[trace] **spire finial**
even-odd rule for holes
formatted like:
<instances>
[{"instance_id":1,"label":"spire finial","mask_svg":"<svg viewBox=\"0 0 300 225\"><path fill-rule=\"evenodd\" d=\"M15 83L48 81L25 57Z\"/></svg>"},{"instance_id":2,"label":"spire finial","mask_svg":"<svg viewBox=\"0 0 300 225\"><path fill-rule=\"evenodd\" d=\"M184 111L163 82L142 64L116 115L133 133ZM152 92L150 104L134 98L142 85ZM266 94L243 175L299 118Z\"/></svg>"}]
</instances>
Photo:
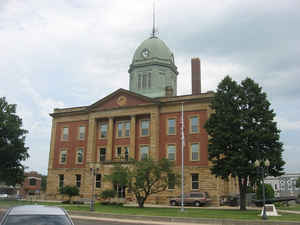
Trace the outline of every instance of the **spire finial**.
<instances>
[{"instance_id":1,"label":"spire finial","mask_svg":"<svg viewBox=\"0 0 300 225\"><path fill-rule=\"evenodd\" d=\"M157 32L158 33L155 26L156 25L155 22L155 0L153 0L153 24L152 33L152 37L156 37Z\"/></svg>"}]
</instances>

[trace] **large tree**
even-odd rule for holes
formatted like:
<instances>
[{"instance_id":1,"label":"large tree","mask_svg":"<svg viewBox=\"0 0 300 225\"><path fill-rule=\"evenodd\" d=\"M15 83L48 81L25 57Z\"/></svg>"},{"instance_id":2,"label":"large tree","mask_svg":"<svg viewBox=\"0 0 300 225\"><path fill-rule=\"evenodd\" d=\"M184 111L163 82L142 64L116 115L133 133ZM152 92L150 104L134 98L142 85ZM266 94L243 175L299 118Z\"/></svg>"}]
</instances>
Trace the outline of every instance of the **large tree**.
<instances>
[{"instance_id":1,"label":"large tree","mask_svg":"<svg viewBox=\"0 0 300 225\"><path fill-rule=\"evenodd\" d=\"M135 197L139 207L142 208L145 202L150 195L158 193L166 190L169 184L174 185L178 184L179 178L178 174L174 172L174 168L172 162L166 159L162 159L158 161L155 161L151 159L146 159L139 161L135 160L131 160L131 164L128 164L128 166L116 165L113 170L111 174L106 177L112 181L114 185L127 186L129 190L133 193Z\"/></svg>"},{"instance_id":2,"label":"large tree","mask_svg":"<svg viewBox=\"0 0 300 225\"><path fill-rule=\"evenodd\" d=\"M28 149L25 145L25 134L28 132L24 129L22 129L22 120L16 113L16 104L10 104L6 101L5 97L1 97L0 100L0 180L8 185L13 185L22 183L24 179L24 167L21 162L27 159L29 155L27 152Z\"/></svg>"},{"instance_id":3,"label":"large tree","mask_svg":"<svg viewBox=\"0 0 300 225\"><path fill-rule=\"evenodd\" d=\"M280 132L274 119L275 115L267 98L266 93L262 92L262 88L250 78L246 78L240 85L228 76L219 83L214 99L212 100L211 107L214 112L205 124L205 128L210 136L208 149L209 153L209 158L212 163L211 171L216 176L225 179L232 177L237 178L239 186L241 204L240 205L240 210L246 210L246 194L249 183L255 183L259 179L261 175L259 175L254 167L254 161L269 159L270 165L263 175L264 177L268 174L274 176L278 176L283 174L283 165L285 164L282 158L283 149L282 144L279 140L280 136Z\"/></svg>"}]
</instances>

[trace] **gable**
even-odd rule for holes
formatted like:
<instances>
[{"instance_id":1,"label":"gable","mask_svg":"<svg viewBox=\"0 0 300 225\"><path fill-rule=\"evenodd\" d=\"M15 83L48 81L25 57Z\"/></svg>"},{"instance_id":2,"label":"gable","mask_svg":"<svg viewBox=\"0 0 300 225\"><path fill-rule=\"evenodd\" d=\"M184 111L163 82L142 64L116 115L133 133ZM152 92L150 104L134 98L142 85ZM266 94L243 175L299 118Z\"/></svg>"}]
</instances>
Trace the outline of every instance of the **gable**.
<instances>
[{"instance_id":1,"label":"gable","mask_svg":"<svg viewBox=\"0 0 300 225\"><path fill-rule=\"evenodd\" d=\"M127 107L133 107L139 105L144 105L155 104L153 103L157 102L150 98L122 89L119 89L119 90L107 96L90 106L90 110L95 111L114 109L118 108Z\"/></svg>"}]
</instances>

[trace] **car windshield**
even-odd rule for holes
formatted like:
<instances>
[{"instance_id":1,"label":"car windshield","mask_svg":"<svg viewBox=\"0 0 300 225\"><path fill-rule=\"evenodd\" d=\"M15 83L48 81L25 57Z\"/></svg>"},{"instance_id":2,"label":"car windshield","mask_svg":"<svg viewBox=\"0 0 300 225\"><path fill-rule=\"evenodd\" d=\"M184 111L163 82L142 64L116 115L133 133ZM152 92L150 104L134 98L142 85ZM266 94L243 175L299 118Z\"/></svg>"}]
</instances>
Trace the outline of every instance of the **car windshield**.
<instances>
[{"instance_id":1,"label":"car windshield","mask_svg":"<svg viewBox=\"0 0 300 225\"><path fill-rule=\"evenodd\" d=\"M11 215L10 217L9 215L4 225L72 225L68 218L66 216L60 215L61 216L55 215Z\"/></svg>"}]
</instances>

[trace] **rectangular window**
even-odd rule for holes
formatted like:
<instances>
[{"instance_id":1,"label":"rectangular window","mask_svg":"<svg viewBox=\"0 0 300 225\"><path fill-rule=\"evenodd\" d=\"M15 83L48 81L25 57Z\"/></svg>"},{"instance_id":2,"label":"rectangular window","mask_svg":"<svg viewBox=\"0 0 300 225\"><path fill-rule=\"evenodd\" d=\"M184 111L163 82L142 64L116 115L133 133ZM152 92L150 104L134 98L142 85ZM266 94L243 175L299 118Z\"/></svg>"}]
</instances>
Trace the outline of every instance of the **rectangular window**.
<instances>
[{"instance_id":1,"label":"rectangular window","mask_svg":"<svg viewBox=\"0 0 300 225\"><path fill-rule=\"evenodd\" d=\"M176 146L174 145L168 145L167 148L167 158L170 160L175 160L176 158Z\"/></svg>"},{"instance_id":2,"label":"rectangular window","mask_svg":"<svg viewBox=\"0 0 300 225\"><path fill-rule=\"evenodd\" d=\"M101 174L96 174L96 178L95 176L96 181L95 186L96 184L96 188L101 188Z\"/></svg>"},{"instance_id":3,"label":"rectangular window","mask_svg":"<svg viewBox=\"0 0 300 225\"><path fill-rule=\"evenodd\" d=\"M84 140L85 138L85 126L80 126L79 129L79 138L80 140Z\"/></svg>"},{"instance_id":4,"label":"rectangular window","mask_svg":"<svg viewBox=\"0 0 300 225\"><path fill-rule=\"evenodd\" d=\"M100 123L100 138L106 138L107 137L108 125L107 123Z\"/></svg>"},{"instance_id":5,"label":"rectangular window","mask_svg":"<svg viewBox=\"0 0 300 225\"><path fill-rule=\"evenodd\" d=\"M149 129L150 121L148 120L142 120L141 123L141 136L148 136L149 134Z\"/></svg>"},{"instance_id":6,"label":"rectangular window","mask_svg":"<svg viewBox=\"0 0 300 225\"><path fill-rule=\"evenodd\" d=\"M35 186L36 184L36 179L34 178L30 178L29 181L29 185L31 186Z\"/></svg>"},{"instance_id":7,"label":"rectangular window","mask_svg":"<svg viewBox=\"0 0 300 225\"><path fill-rule=\"evenodd\" d=\"M191 174L192 182L192 189L195 190L197 189L198 191L199 187L199 174Z\"/></svg>"},{"instance_id":8,"label":"rectangular window","mask_svg":"<svg viewBox=\"0 0 300 225\"><path fill-rule=\"evenodd\" d=\"M142 81L140 80L142 80L141 75L140 73L138 76L138 89L141 89L142 85L141 84Z\"/></svg>"},{"instance_id":9,"label":"rectangular window","mask_svg":"<svg viewBox=\"0 0 300 225\"><path fill-rule=\"evenodd\" d=\"M147 76L145 73L143 76L142 84L142 88L147 88Z\"/></svg>"},{"instance_id":10,"label":"rectangular window","mask_svg":"<svg viewBox=\"0 0 300 225\"><path fill-rule=\"evenodd\" d=\"M118 132L117 130L118 134L118 137L122 137L123 131L123 123L119 122L121 123L118 123Z\"/></svg>"},{"instance_id":11,"label":"rectangular window","mask_svg":"<svg viewBox=\"0 0 300 225\"><path fill-rule=\"evenodd\" d=\"M143 160L147 159L149 156L149 146L141 146L140 149L140 159Z\"/></svg>"},{"instance_id":12,"label":"rectangular window","mask_svg":"<svg viewBox=\"0 0 300 225\"><path fill-rule=\"evenodd\" d=\"M191 160L194 161L198 161L200 159L199 154L200 156L199 151L199 143L195 143L191 144Z\"/></svg>"},{"instance_id":13,"label":"rectangular window","mask_svg":"<svg viewBox=\"0 0 300 225\"><path fill-rule=\"evenodd\" d=\"M76 174L76 185L79 189L81 185L81 175L80 174Z\"/></svg>"},{"instance_id":14,"label":"rectangular window","mask_svg":"<svg viewBox=\"0 0 300 225\"><path fill-rule=\"evenodd\" d=\"M168 189L175 189L175 174L168 174Z\"/></svg>"},{"instance_id":15,"label":"rectangular window","mask_svg":"<svg viewBox=\"0 0 300 225\"><path fill-rule=\"evenodd\" d=\"M59 188L63 188L64 184L64 174L59 174Z\"/></svg>"},{"instance_id":16,"label":"rectangular window","mask_svg":"<svg viewBox=\"0 0 300 225\"><path fill-rule=\"evenodd\" d=\"M125 135L123 136L129 137L130 135L130 122L125 122Z\"/></svg>"},{"instance_id":17,"label":"rectangular window","mask_svg":"<svg viewBox=\"0 0 300 225\"><path fill-rule=\"evenodd\" d=\"M149 73L148 76L148 88L151 88L151 73Z\"/></svg>"},{"instance_id":18,"label":"rectangular window","mask_svg":"<svg viewBox=\"0 0 300 225\"><path fill-rule=\"evenodd\" d=\"M99 160L101 161L99 162L104 162L106 159L106 148L100 148L100 155L99 153L100 157Z\"/></svg>"},{"instance_id":19,"label":"rectangular window","mask_svg":"<svg viewBox=\"0 0 300 225\"><path fill-rule=\"evenodd\" d=\"M61 150L60 153L60 164L65 164L67 161L67 151L65 150Z\"/></svg>"},{"instance_id":20,"label":"rectangular window","mask_svg":"<svg viewBox=\"0 0 300 225\"><path fill-rule=\"evenodd\" d=\"M119 160L120 159L122 158L122 147L117 147L116 156Z\"/></svg>"},{"instance_id":21,"label":"rectangular window","mask_svg":"<svg viewBox=\"0 0 300 225\"><path fill-rule=\"evenodd\" d=\"M69 128L68 127L64 127L63 130L62 135L62 139L63 141L67 141L69 137Z\"/></svg>"},{"instance_id":22,"label":"rectangular window","mask_svg":"<svg viewBox=\"0 0 300 225\"><path fill-rule=\"evenodd\" d=\"M176 123L176 119L175 118L172 118L168 119L168 135L172 135L176 134L176 130L175 127Z\"/></svg>"},{"instance_id":23,"label":"rectangular window","mask_svg":"<svg viewBox=\"0 0 300 225\"><path fill-rule=\"evenodd\" d=\"M198 133L199 131L199 120L197 116L194 116L190 118L190 133Z\"/></svg>"},{"instance_id":24,"label":"rectangular window","mask_svg":"<svg viewBox=\"0 0 300 225\"><path fill-rule=\"evenodd\" d=\"M128 161L129 159L129 147L124 147L124 157L125 161Z\"/></svg>"},{"instance_id":25,"label":"rectangular window","mask_svg":"<svg viewBox=\"0 0 300 225\"><path fill-rule=\"evenodd\" d=\"M118 122L117 125L117 137L129 137L130 135L130 122L128 121L124 121L122 122Z\"/></svg>"},{"instance_id":26,"label":"rectangular window","mask_svg":"<svg viewBox=\"0 0 300 225\"><path fill-rule=\"evenodd\" d=\"M77 151L76 158L77 158L76 162L79 163L83 163L83 149L81 148L80 147Z\"/></svg>"}]
</instances>

